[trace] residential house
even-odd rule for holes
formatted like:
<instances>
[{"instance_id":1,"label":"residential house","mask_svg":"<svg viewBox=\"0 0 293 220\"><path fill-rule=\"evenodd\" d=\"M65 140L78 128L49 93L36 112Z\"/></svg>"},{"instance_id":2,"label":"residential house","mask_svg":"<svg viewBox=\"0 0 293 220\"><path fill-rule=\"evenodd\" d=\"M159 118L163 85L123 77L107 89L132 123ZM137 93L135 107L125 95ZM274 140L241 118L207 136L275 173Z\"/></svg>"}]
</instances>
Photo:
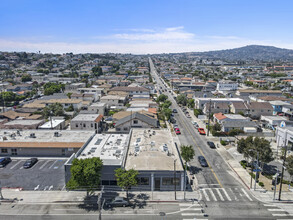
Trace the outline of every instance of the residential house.
<instances>
[{"instance_id":1,"label":"residential house","mask_svg":"<svg viewBox=\"0 0 293 220\"><path fill-rule=\"evenodd\" d=\"M141 94L139 95L150 95L150 90L146 88L137 86L138 87L129 87L131 86L126 87L118 86L120 87L115 87L109 90L110 91L117 91L128 92L130 96Z\"/></svg>"},{"instance_id":2,"label":"residential house","mask_svg":"<svg viewBox=\"0 0 293 220\"><path fill-rule=\"evenodd\" d=\"M206 103L204 106L203 113L207 115L209 114L209 112L213 113L217 113L221 112L227 114L225 113L229 113L230 109L229 105L226 103Z\"/></svg>"},{"instance_id":3,"label":"residential house","mask_svg":"<svg viewBox=\"0 0 293 220\"><path fill-rule=\"evenodd\" d=\"M282 91L278 90L262 90L246 89L239 89L238 91L237 89L236 95L241 96L249 96L253 95L254 96L280 96L282 95Z\"/></svg>"},{"instance_id":4,"label":"residential house","mask_svg":"<svg viewBox=\"0 0 293 220\"><path fill-rule=\"evenodd\" d=\"M131 128L157 128L159 124L157 119L149 116L149 115L142 114L137 112L135 112L125 117L118 120L115 126L116 131L127 132L125 131L130 131Z\"/></svg>"},{"instance_id":5,"label":"residential house","mask_svg":"<svg viewBox=\"0 0 293 220\"><path fill-rule=\"evenodd\" d=\"M106 95L106 96L101 97L100 101L101 103L105 103L106 104L108 108L113 106L114 107L123 107L125 105L127 100L127 96L110 95Z\"/></svg>"},{"instance_id":6,"label":"residential house","mask_svg":"<svg viewBox=\"0 0 293 220\"><path fill-rule=\"evenodd\" d=\"M102 123L103 115L99 114L78 114L77 116L72 119L70 124L71 130L92 130L97 132L101 132Z\"/></svg>"}]
</instances>

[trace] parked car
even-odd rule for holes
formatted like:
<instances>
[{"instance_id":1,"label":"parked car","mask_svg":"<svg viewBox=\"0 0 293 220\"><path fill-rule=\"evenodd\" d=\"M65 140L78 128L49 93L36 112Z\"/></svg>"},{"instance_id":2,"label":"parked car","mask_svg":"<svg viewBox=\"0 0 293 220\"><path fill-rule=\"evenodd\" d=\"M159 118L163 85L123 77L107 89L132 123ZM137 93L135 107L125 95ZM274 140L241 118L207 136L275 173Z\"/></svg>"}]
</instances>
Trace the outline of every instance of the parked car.
<instances>
[{"instance_id":1,"label":"parked car","mask_svg":"<svg viewBox=\"0 0 293 220\"><path fill-rule=\"evenodd\" d=\"M174 129L176 134L178 135L181 134L180 129L178 128L176 128Z\"/></svg>"},{"instance_id":2,"label":"parked car","mask_svg":"<svg viewBox=\"0 0 293 220\"><path fill-rule=\"evenodd\" d=\"M112 201L106 202L106 206L109 207L125 207L130 205L130 204L125 198L117 196L118 197L115 197Z\"/></svg>"},{"instance_id":3,"label":"parked car","mask_svg":"<svg viewBox=\"0 0 293 220\"><path fill-rule=\"evenodd\" d=\"M173 124L173 127L175 131L175 128L179 128L177 124Z\"/></svg>"},{"instance_id":4,"label":"parked car","mask_svg":"<svg viewBox=\"0 0 293 220\"><path fill-rule=\"evenodd\" d=\"M195 128L198 128L199 127L197 122L193 121L192 123Z\"/></svg>"},{"instance_id":5,"label":"parked car","mask_svg":"<svg viewBox=\"0 0 293 220\"><path fill-rule=\"evenodd\" d=\"M186 116L187 118L191 118L190 114L186 114Z\"/></svg>"},{"instance_id":6,"label":"parked car","mask_svg":"<svg viewBox=\"0 0 293 220\"><path fill-rule=\"evenodd\" d=\"M177 109L173 109L173 113L177 113L178 112Z\"/></svg>"},{"instance_id":7,"label":"parked car","mask_svg":"<svg viewBox=\"0 0 293 220\"><path fill-rule=\"evenodd\" d=\"M176 121L172 116L170 119L170 123L175 124L176 122Z\"/></svg>"},{"instance_id":8,"label":"parked car","mask_svg":"<svg viewBox=\"0 0 293 220\"><path fill-rule=\"evenodd\" d=\"M32 159L28 159L23 165L23 168L25 169L32 168L30 167L34 166L34 163L35 165L38 161L38 159L36 158L30 158Z\"/></svg>"},{"instance_id":9,"label":"parked car","mask_svg":"<svg viewBox=\"0 0 293 220\"><path fill-rule=\"evenodd\" d=\"M202 128L198 128L198 132L202 135L206 135L205 130Z\"/></svg>"},{"instance_id":10,"label":"parked car","mask_svg":"<svg viewBox=\"0 0 293 220\"><path fill-rule=\"evenodd\" d=\"M205 158L203 157L205 156L198 156L198 160L201 166L204 167L208 167L208 164Z\"/></svg>"},{"instance_id":11,"label":"parked car","mask_svg":"<svg viewBox=\"0 0 293 220\"><path fill-rule=\"evenodd\" d=\"M208 141L207 143L210 148L216 148L215 144L213 143L215 142Z\"/></svg>"},{"instance_id":12,"label":"parked car","mask_svg":"<svg viewBox=\"0 0 293 220\"><path fill-rule=\"evenodd\" d=\"M11 162L11 158L9 157L3 157L5 158L1 158L0 161L0 167L3 168L4 167Z\"/></svg>"}]
</instances>

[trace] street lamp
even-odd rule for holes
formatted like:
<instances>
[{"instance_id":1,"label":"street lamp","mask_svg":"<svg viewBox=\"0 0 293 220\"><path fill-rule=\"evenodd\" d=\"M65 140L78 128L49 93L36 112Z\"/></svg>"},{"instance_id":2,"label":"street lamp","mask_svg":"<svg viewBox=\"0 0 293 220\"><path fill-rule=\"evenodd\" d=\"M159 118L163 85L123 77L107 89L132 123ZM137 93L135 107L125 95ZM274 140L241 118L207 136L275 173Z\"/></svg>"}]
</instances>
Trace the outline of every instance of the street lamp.
<instances>
[{"instance_id":1,"label":"street lamp","mask_svg":"<svg viewBox=\"0 0 293 220\"><path fill-rule=\"evenodd\" d=\"M256 151L257 153L257 163L255 169L256 167L255 172L256 172L255 176L254 191L256 190L256 186L257 176L259 169L259 152L255 150L251 149L247 151L250 151L248 152ZM251 176L251 180L250 189L252 188L252 174Z\"/></svg>"},{"instance_id":2,"label":"street lamp","mask_svg":"<svg viewBox=\"0 0 293 220\"><path fill-rule=\"evenodd\" d=\"M175 199L176 201L176 163L177 159L175 159L174 162L174 187Z\"/></svg>"}]
</instances>

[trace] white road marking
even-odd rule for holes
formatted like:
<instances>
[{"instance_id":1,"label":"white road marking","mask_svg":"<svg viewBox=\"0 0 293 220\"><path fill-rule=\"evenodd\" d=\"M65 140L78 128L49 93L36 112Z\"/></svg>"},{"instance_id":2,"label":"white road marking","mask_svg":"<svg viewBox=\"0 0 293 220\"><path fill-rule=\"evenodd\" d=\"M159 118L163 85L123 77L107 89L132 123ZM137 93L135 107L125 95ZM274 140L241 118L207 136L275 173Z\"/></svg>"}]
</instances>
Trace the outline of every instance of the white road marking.
<instances>
[{"instance_id":1,"label":"white road marking","mask_svg":"<svg viewBox=\"0 0 293 220\"><path fill-rule=\"evenodd\" d=\"M271 207L269 206L276 207L276 205L272 204L264 204L265 207Z\"/></svg>"},{"instance_id":2,"label":"white road marking","mask_svg":"<svg viewBox=\"0 0 293 220\"><path fill-rule=\"evenodd\" d=\"M217 199L214 193L213 194L213 190L210 188L208 188L208 189L212 196L215 202L216 200L217 202Z\"/></svg>"},{"instance_id":3,"label":"white road marking","mask_svg":"<svg viewBox=\"0 0 293 220\"><path fill-rule=\"evenodd\" d=\"M228 188L234 196L235 201L239 201L239 200L235 194L232 190L231 188Z\"/></svg>"},{"instance_id":4,"label":"white road marking","mask_svg":"<svg viewBox=\"0 0 293 220\"><path fill-rule=\"evenodd\" d=\"M53 189L53 185L51 185L48 190L52 190Z\"/></svg>"},{"instance_id":5,"label":"white road marking","mask_svg":"<svg viewBox=\"0 0 293 220\"><path fill-rule=\"evenodd\" d=\"M45 186L44 190L45 192L48 188L48 186Z\"/></svg>"},{"instance_id":6,"label":"white road marking","mask_svg":"<svg viewBox=\"0 0 293 220\"><path fill-rule=\"evenodd\" d=\"M25 161L21 160L19 161L10 168L11 169L15 168L16 166L22 162L23 162Z\"/></svg>"},{"instance_id":7,"label":"white road marking","mask_svg":"<svg viewBox=\"0 0 293 220\"><path fill-rule=\"evenodd\" d=\"M57 159L48 169L51 169L58 161Z\"/></svg>"},{"instance_id":8,"label":"white road marking","mask_svg":"<svg viewBox=\"0 0 293 220\"><path fill-rule=\"evenodd\" d=\"M208 195L205 190L206 189L201 189L207 201L210 201L210 199Z\"/></svg>"},{"instance_id":9,"label":"white road marking","mask_svg":"<svg viewBox=\"0 0 293 220\"><path fill-rule=\"evenodd\" d=\"M251 201L253 201L249 196L247 192L242 188L243 189L241 189L247 198Z\"/></svg>"},{"instance_id":10,"label":"white road marking","mask_svg":"<svg viewBox=\"0 0 293 220\"><path fill-rule=\"evenodd\" d=\"M180 208L180 211L200 211L203 209L199 208Z\"/></svg>"},{"instance_id":11,"label":"white road marking","mask_svg":"<svg viewBox=\"0 0 293 220\"><path fill-rule=\"evenodd\" d=\"M190 203L179 203L179 206L201 206L197 203L194 204ZM161 202L160 204L162 204Z\"/></svg>"},{"instance_id":12,"label":"white road marking","mask_svg":"<svg viewBox=\"0 0 293 220\"><path fill-rule=\"evenodd\" d=\"M224 193L226 197L229 201L233 201L232 200L225 189L224 188L220 188L220 191L221 189Z\"/></svg>"},{"instance_id":13,"label":"white road marking","mask_svg":"<svg viewBox=\"0 0 293 220\"><path fill-rule=\"evenodd\" d=\"M39 189L39 185L37 185L34 189L35 191Z\"/></svg>"},{"instance_id":14,"label":"white road marking","mask_svg":"<svg viewBox=\"0 0 293 220\"><path fill-rule=\"evenodd\" d=\"M51 160L49 160L45 162L39 169L43 169Z\"/></svg>"},{"instance_id":15,"label":"white road marking","mask_svg":"<svg viewBox=\"0 0 293 220\"><path fill-rule=\"evenodd\" d=\"M200 216L204 216L204 213L181 213L182 216L194 216L199 215Z\"/></svg>"},{"instance_id":16,"label":"white road marking","mask_svg":"<svg viewBox=\"0 0 293 220\"><path fill-rule=\"evenodd\" d=\"M275 212L275 211L278 212L284 212L284 210L282 209L267 209L268 211Z\"/></svg>"},{"instance_id":17,"label":"white road marking","mask_svg":"<svg viewBox=\"0 0 293 220\"><path fill-rule=\"evenodd\" d=\"M279 213L275 214L277 213L272 213L273 216L290 216L287 214L281 214Z\"/></svg>"},{"instance_id":18,"label":"white road marking","mask_svg":"<svg viewBox=\"0 0 293 220\"><path fill-rule=\"evenodd\" d=\"M222 202L223 200L224 202L224 199L220 192L219 188L216 188L216 190Z\"/></svg>"}]
</instances>

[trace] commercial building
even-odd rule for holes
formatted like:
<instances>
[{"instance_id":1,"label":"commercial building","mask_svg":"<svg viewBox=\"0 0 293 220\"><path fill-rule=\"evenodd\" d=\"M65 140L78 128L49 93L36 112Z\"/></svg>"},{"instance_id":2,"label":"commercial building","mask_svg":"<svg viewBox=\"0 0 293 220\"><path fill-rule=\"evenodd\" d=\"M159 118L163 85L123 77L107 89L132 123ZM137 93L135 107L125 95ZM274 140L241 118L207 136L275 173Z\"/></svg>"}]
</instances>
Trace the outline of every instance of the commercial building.
<instances>
[{"instance_id":1,"label":"commercial building","mask_svg":"<svg viewBox=\"0 0 293 220\"><path fill-rule=\"evenodd\" d=\"M217 91L233 91L238 89L238 83L231 81L221 81L217 83Z\"/></svg>"},{"instance_id":2,"label":"commercial building","mask_svg":"<svg viewBox=\"0 0 293 220\"><path fill-rule=\"evenodd\" d=\"M46 157L67 157L72 155L72 153L77 152L90 138L94 133L89 131L71 131L65 130L61 131L51 130L22 130L24 131L16 130L0 130L0 156L26 156L37 157L41 156Z\"/></svg>"},{"instance_id":3,"label":"commercial building","mask_svg":"<svg viewBox=\"0 0 293 220\"><path fill-rule=\"evenodd\" d=\"M128 147L129 141L129 134L96 134L87 145L86 145L75 154L70 157L65 164L65 181L68 182L71 176L70 172L70 168L72 164L72 160L75 158L82 159L88 158L99 157L103 162L103 166L101 176L101 184L105 186L105 187L110 186L117 186L117 182L115 178L115 169L122 167L123 161L125 159L125 155Z\"/></svg>"},{"instance_id":4,"label":"commercial building","mask_svg":"<svg viewBox=\"0 0 293 220\"><path fill-rule=\"evenodd\" d=\"M142 129L133 129L132 132L128 151L126 157L124 166L126 170L133 169L137 170L139 173L138 179L139 184L138 188L142 190L160 191L161 190L174 190L174 185L175 181L177 190L184 190L184 174L183 165L177 147L173 141L171 134L168 130ZM174 168L176 171L176 179L174 179Z\"/></svg>"}]
</instances>

